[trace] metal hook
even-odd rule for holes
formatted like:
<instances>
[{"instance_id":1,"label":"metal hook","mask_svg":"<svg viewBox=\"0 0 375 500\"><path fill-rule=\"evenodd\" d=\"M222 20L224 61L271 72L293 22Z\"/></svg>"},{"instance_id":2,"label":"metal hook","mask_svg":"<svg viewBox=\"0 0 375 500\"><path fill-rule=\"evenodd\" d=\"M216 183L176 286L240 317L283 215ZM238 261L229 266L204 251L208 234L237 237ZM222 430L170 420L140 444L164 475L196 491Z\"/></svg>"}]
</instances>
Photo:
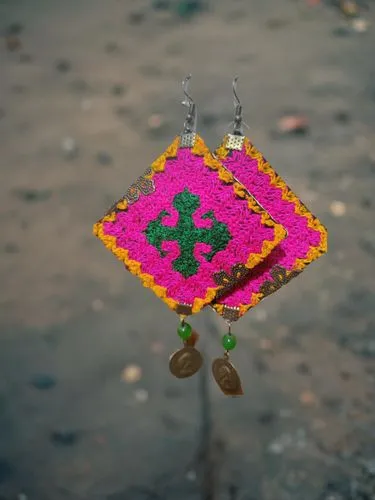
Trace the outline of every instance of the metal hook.
<instances>
[{"instance_id":1,"label":"metal hook","mask_svg":"<svg viewBox=\"0 0 375 500\"><path fill-rule=\"evenodd\" d=\"M188 90L191 78L192 78L192 75L190 74L186 76L182 83L183 91L184 94L186 99L183 101L182 102L183 105L189 107L192 102L193 104L193 100L191 96L189 95Z\"/></svg>"},{"instance_id":2,"label":"metal hook","mask_svg":"<svg viewBox=\"0 0 375 500\"><path fill-rule=\"evenodd\" d=\"M242 112L242 107L241 103L237 94L237 89L238 75L233 79L232 86L234 98L235 114L234 121L229 125L233 125L233 135L238 135L243 136L243 126L249 128L246 122L243 121Z\"/></svg>"},{"instance_id":3,"label":"metal hook","mask_svg":"<svg viewBox=\"0 0 375 500\"><path fill-rule=\"evenodd\" d=\"M237 88L238 76L237 76L233 79L232 86L234 98L235 114L233 125L234 125L233 132L234 135L243 135L242 122L242 107L238 96L236 90Z\"/></svg>"},{"instance_id":4,"label":"metal hook","mask_svg":"<svg viewBox=\"0 0 375 500\"><path fill-rule=\"evenodd\" d=\"M234 97L234 106L241 106L241 104L238 96L236 91L237 89L238 76L237 76L233 79L232 86Z\"/></svg>"},{"instance_id":5,"label":"metal hook","mask_svg":"<svg viewBox=\"0 0 375 500\"><path fill-rule=\"evenodd\" d=\"M189 95L188 90L189 84L192 76L190 73L182 82L183 91L185 98L182 102L182 105L188 107L188 113L185 119L183 133L184 134L195 132L196 128L196 106L191 96Z\"/></svg>"}]
</instances>

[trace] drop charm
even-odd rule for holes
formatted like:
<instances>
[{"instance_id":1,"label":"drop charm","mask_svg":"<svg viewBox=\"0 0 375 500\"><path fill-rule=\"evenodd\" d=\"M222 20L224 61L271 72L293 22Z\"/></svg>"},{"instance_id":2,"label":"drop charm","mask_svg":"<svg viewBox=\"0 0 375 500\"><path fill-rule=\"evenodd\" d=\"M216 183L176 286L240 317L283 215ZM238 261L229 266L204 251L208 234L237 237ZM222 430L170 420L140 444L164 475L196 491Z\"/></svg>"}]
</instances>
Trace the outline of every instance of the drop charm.
<instances>
[{"instance_id":1,"label":"drop charm","mask_svg":"<svg viewBox=\"0 0 375 500\"><path fill-rule=\"evenodd\" d=\"M184 317L181 315L181 322L177 330L178 334L184 343L184 347L172 354L170 358L169 365L170 372L177 378L188 378L198 372L203 363L203 359L199 351L194 346L198 340L199 336L192 328L190 324L185 322Z\"/></svg>"},{"instance_id":2,"label":"drop charm","mask_svg":"<svg viewBox=\"0 0 375 500\"><path fill-rule=\"evenodd\" d=\"M243 391L239 374L233 365L229 360L229 351L235 348L237 341L236 337L231 332L231 324L229 323L228 333L223 336L222 342L225 352L223 357L215 359L212 364L212 372L215 380L224 394L228 396L238 396L243 395Z\"/></svg>"}]
</instances>

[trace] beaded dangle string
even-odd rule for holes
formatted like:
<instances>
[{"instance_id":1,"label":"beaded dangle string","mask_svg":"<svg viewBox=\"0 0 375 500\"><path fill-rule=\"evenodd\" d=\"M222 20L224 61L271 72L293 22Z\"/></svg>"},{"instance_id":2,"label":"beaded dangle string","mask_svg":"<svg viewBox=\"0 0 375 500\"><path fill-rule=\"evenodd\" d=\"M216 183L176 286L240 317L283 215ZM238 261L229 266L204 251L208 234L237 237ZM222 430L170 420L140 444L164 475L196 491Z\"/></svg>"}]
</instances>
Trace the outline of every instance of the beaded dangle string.
<instances>
[{"instance_id":1,"label":"beaded dangle string","mask_svg":"<svg viewBox=\"0 0 375 500\"><path fill-rule=\"evenodd\" d=\"M203 363L203 359L201 353L194 347L199 337L196 331L192 329L191 325L185 321L185 316L180 314L180 323L177 329L178 336L181 338L184 347L176 351L170 356L169 367L171 373L178 378L186 378L191 376L198 372Z\"/></svg>"},{"instance_id":2,"label":"beaded dangle string","mask_svg":"<svg viewBox=\"0 0 375 500\"><path fill-rule=\"evenodd\" d=\"M238 396L243 395L243 392L240 378L238 372L230 361L230 352L237 346L237 340L236 336L232 334L231 327L231 322L227 320L228 328L228 332L222 336L222 346L224 349L224 356L216 359L212 362L212 372L215 380L225 395L230 396Z\"/></svg>"},{"instance_id":3,"label":"beaded dangle string","mask_svg":"<svg viewBox=\"0 0 375 500\"><path fill-rule=\"evenodd\" d=\"M184 347L176 351L170 356L169 367L171 373L178 378L186 378L191 376L198 372L204 362L200 352L194 347L200 336L192 328L190 324L186 321L186 315L180 313L180 323L177 329L177 332L183 343ZM197 127L197 113L196 106L188 91L189 86L192 74L190 74L182 81L182 86L184 95L184 99L181 104L189 109L188 110L181 135L182 138L191 138L195 136Z\"/></svg>"}]
</instances>

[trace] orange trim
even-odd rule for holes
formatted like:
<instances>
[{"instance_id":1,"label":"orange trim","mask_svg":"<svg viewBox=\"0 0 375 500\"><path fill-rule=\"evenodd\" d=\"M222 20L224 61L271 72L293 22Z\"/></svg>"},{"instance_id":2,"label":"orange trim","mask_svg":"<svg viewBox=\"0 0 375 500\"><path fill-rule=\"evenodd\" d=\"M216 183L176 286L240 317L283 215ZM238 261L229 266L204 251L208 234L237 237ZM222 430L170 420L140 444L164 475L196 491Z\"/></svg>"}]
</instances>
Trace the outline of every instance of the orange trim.
<instances>
[{"instance_id":1,"label":"orange trim","mask_svg":"<svg viewBox=\"0 0 375 500\"><path fill-rule=\"evenodd\" d=\"M287 233L281 225L275 223L272 219L256 202L234 178L232 174L225 169L218 160L213 157L202 139L197 135L192 152L194 155L203 156L205 165L209 168L217 171L220 179L227 184L232 184L235 192L237 196L247 199L249 208L255 212L261 214L261 219L263 224L274 228L274 237L273 241L264 241L262 247L261 252L257 254L251 254L245 266L250 269L255 266L264 259L281 240L285 238ZM118 259L124 262L128 270L134 275L139 277L145 287L149 288L173 310L177 308L179 304L177 301L167 296L167 288L156 284L152 275L142 272L140 262L130 258L128 250L116 246L116 237L104 234L104 224L107 222L112 222L116 220L116 212L113 211L94 224L93 232ZM146 177L151 179L157 174L163 172L168 159L176 157L180 141L180 137L176 137L173 142L161 156L151 164L152 173ZM222 287L220 286L213 288L208 288L206 295L203 299L196 298L192 306L192 314L197 313L206 305L213 301L217 293ZM123 198L116 204L116 208L123 211L127 209L129 203Z\"/></svg>"},{"instance_id":2,"label":"orange trim","mask_svg":"<svg viewBox=\"0 0 375 500\"><path fill-rule=\"evenodd\" d=\"M327 252L327 239L328 237L327 230L321 223L302 203L297 196L291 190L284 181L275 171L269 163L265 160L263 156L250 141L247 137L244 138L244 145L246 154L252 159L256 159L258 164L258 169L269 176L271 184L282 190L282 199L294 204L295 209L295 213L307 218L308 223L308 227L320 233L320 244L316 247L311 247L308 252L305 258L296 260L291 271L296 270L302 271L305 267L325 253ZM240 316L242 316L250 309L259 303L263 298L263 293L253 293L251 299L251 303L247 305L240 304ZM215 151L215 156L220 160L225 159L231 151L225 147L227 140L227 136L225 136L222 143ZM224 304L212 304L215 311L222 315L224 307Z\"/></svg>"}]
</instances>

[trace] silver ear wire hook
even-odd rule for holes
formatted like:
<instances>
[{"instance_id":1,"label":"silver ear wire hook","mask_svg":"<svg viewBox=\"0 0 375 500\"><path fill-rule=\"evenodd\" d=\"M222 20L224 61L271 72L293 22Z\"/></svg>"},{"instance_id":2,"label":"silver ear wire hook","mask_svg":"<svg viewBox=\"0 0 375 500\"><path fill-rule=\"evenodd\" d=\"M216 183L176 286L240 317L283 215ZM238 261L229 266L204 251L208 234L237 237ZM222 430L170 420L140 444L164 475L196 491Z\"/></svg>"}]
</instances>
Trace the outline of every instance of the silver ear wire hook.
<instances>
[{"instance_id":1,"label":"silver ear wire hook","mask_svg":"<svg viewBox=\"0 0 375 500\"><path fill-rule=\"evenodd\" d=\"M242 112L242 107L241 103L237 94L237 88L238 76L237 76L233 79L232 86L234 98L235 114L234 121L232 122L233 126L233 135L243 135L243 125L245 125L248 129L248 125L243 121Z\"/></svg>"},{"instance_id":2,"label":"silver ear wire hook","mask_svg":"<svg viewBox=\"0 0 375 500\"><path fill-rule=\"evenodd\" d=\"M234 98L235 114L235 116L233 124L234 125L233 132L234 135L242 135L242 107L236 91L237 88L238 76L237 76L233 79L232 86Z\"/></svg>"},{"instance_id":3,"label":"silver ear wire hook","mask_svg":"<svg viewBox=\"0 0 375 500\"><path fill-rule=\"evenodd\" d=\"M192 75L190 74L183 80L182 85L185 98L182 102L182 105L188 107L188 113L185 119L183 133L184 134L194 133L196 130L196 123L197 119L196 106L191 96L189 95L188 90L189 85Z\"/></svg>"},{"instance_id":4,"label":"silver ear wire hook","mask_svg":"<svg viewBox=\"0 0 375 500\"><path fill-rule=\"evenodd\" d=\"M240 111L241 112L242 110L240 101L236 91L237 89L237 84L239 77L237 76L233 79L232 86L234 97L234 105L235 107L239 106L241 108Z\"/></svg>"}]
</instances>

